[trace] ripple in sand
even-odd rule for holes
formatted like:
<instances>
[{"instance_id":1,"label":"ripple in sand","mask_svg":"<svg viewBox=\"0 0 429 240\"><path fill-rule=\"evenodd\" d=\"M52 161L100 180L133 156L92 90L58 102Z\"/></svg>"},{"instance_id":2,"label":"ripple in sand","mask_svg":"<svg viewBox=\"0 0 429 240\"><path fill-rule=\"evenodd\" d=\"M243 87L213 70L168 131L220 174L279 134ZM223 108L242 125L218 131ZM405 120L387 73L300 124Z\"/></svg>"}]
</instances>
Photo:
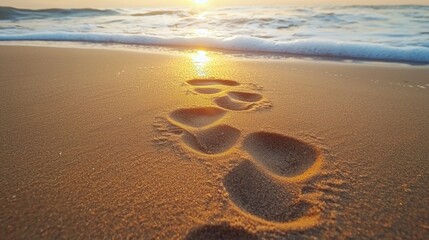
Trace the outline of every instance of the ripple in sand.
<instances>
[{"instance_id":1,"label":"ripple in sand","mask_svg":"<svg viewBox=\"0 0 429 240\"><path fill-rule=\"evenodd\" d=\"M192 127L198 128L207 126L223 118L226 113L226 111L216 107L200 107L196 108L186 108L178 109L170 113L169 117L173 120L182 124Z\"/></svg>"},{"instance_id":2,"label":"ripple in sand","mask_svg":"<svg viewBox=\"0 0 429 240\"><path fill-rule=\"evenodd\" d=\"M233 111L243 111L252 109L252 107L256 104L250 104L246 102L236 101L232 99L228 96L224 96L215 99L214 102L217 106L221 107L221 108Z\"/></svg>"},{"instance_id":3,"label":"ripple in sand","mask_svg":"<svg viewBox=\"0 0 429 240\"><path fill-rule=\"evenodd\" d=\"M195 88L194 91L201 94L215 94L220 92L223 90L216 88Z\"/></svg>"},{"instance_id":4,"label":"ripple in sand","mask_svg":"<svg viewBox=\"0 0 429 240\"><path fill-rule=\"evenodd\" d=\"M244 92L234 91L229 91L227 94L232 98L236 100L247 102L257 102L261 100L262 99L262 95L257 93Z\"/></svg>"},{"instance_id":5,"label":"ripple in sand","mask_svg":"<svg viewBox=\"0 0 429 240\"><path fill-rule=\"evenodd\" d=\"M220 224L218 225L205 225L191 230L185 238L187 240L218 240L222 239L229 240L257 240L258 238L257 236L251 233L240 227L234 227L227 224Z\"/></svg>"},{"instance_id":6,"label":"ripple in sand","mask_svg":"<svg viewBox=\"0 0 429 240\"><path fill-rule=\"evenodd\" d=\"M300 200L298 196L298 190L286 186L260 171L252 162L246 160L231 170L224 179L223 183L232 201L241 209L253 215L268 221L279 222L283 223L295 220L305 215L311 205Z\"/></svg>"},{"instance_id":7,"label":"ripple in sand","mask_svg":"<svg viewBox=\"0 0 429 240\"><path fill-rule=\"evenodd\" d=\"M188 84L194 86L212 86L216 85L231 86L238 86L241 84L237 82L232 80L214 79L193 79L187 81Z\"/></svg>"},{"instance_id":8,"label":"ripple in sand","mask_svg":"<svg viewBox=\"0 0 429 240\"><path fill-rule=\"evenodd\" d=\"M232 127L227 125L219 125L214 127L204 130L198 132L194 134L188 132L184 132L182 136L184 143L191 148L199 152L206 154L219 154L227 151L233 147L236 143L241 133L238 129Z\"/></svg>"},{"instance_id":9,"label":"ripple in sand","mask_svg":"<svg viewBox=\"0 0 429 240\"><path fill-rule=\"evenodd\" d=\"M246 137L243 144L243 148L255 158L255 160L261 163L271 171L276 174L283 176L291 177L299 175L309 169L317 159L319 154L315 148L308 144L297 139L279 134L267 132L258 132L250 134Z\"/></svg>"}]
</instances>

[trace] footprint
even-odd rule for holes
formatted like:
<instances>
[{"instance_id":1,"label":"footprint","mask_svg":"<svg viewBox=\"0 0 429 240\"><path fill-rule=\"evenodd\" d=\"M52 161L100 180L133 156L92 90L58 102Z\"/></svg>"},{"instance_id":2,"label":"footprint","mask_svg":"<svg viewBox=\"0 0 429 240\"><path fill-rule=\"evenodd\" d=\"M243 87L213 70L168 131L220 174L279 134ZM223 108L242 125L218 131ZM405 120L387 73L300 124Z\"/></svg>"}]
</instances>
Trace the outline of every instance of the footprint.
<instances>
[{"instance_id":1,"label":"footprint","mask_svg":"<svg viewBox=\"0 0 429 240\"><path fill-rule=\"evenodd\" d=\"M185 240L218 240L222 239L227 240L257 240L258 238L257 236L245 230L244 228L231 226L225 223L226 224L212 225L207 225L193 229L189 232L185 238Z\"/></svg>"},{"instance_id":2,"label":"footprint","mask_svg":"<svg viewBox=\"0 0 429 240\"><path fill-rule=\"evenodd\" d=\"M228 96L224 96L215 99L214 102L216 105L224 109L235 111L243 111L251 109L255 104L254 103L250 104L246 102L236 101L232 99Z\"/></svg>"},{"instance_id":3,"label":"footprint","mask_svg":"<svg viewBox=\"0 0 429 240\"><path fill-rule=\"evenodd\" d=\"M194 91L201 94L215 94L220 92L223 90L216 88L195 88Z\"/></svg>"},{"instance_id":4,"label":"footprint","mask_svg":"<svg viewBox=\"0 0 429 240\"><path fill-rule=\"evenodd\" d=\"M188 84L194 86L211 86L215 85L232 86L238 86L241 84L237 82L232 80L214 79L193 79L187 81Z\"/></svg>"},{"instance_id":5,"label":"footprint","mask_svg":"<svg viewBox=\"0 0 429 240\"><path fill-rule=\"evenodd\" d=\"M261 100L262 99L262 95L257 93L244 92L234 91L229 91L227 94L232 98L236 100L247 102L257 102Z\"/></svg>"},{"instance_id":6,"label":"footprint","mask_svg":"<svg viewBox=\"0 0 429 240\"><path fill-rule=\"evenodd\" d=\"M299 199L298 194L298 189L291 186L287 186L267 175L257 168L255 164L247 160L245 160L229 172L224 179L223 183L231 200L242 210L255 216L267 221L279 222L283 223L292 221L304 216L311 206L310 204Z\"/></svg>"},{"instance_id":7,"label":"footprint","mask_svg":"<svg viewBox=\"0 0 429 240\"><path fill-rule=\"evenodd\" d=\"M292 177L303 173L311 167L315 163L319 156L318 151L310 145L297 139L275 133L265 132L257 132L251 134L246 137L243 143L243 148L254 157L254 159L262 164L272 172L281 176Z\"/></svg>"},{"instance_id":8,"label":"footprint","mask_svg":"<svg viewBox=\"0 0 429 240\"><path fill-rule=\"evenodd\" d=\"M197 128L204 127L213 123L223 118L226 113L226 111L222 109L215 107L200 107L196 108L186 108L178 109L170 113L169 117L174 121L175 121L188 126Z\"/></svg>"},{"instance_id":9,"label":"footprint","mask_svg":"<svg viewBox=\"0 0 429 240\"><path fill-rule=\"evenodd\" d=\"M241 132L237 129L227 125L219 125L205 130L199 131L195 134L185 131L182 136L182 139L186 145L195 150L202 153L207 154L218 154L223 153L227 151L233 147L236 143L241 134Z\"/></svg>"}]
</instances>

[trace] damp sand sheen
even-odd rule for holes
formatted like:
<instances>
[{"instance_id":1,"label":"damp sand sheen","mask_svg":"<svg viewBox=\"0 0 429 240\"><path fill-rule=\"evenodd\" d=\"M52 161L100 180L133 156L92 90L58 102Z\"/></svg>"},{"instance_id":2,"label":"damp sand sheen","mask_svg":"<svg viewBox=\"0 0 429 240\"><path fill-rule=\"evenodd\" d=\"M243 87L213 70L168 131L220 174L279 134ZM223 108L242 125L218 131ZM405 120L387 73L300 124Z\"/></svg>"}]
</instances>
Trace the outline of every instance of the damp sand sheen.
<instances>
[{"instance_id":1,"label":"damp sand sheen","mask_svg":"<svg viewBox=\"0 0 429 240\"><path fill-rule=\"evenodd\" d=\"M326 61L246 59L216 55L202 68L196 65L188 55L88 49L2 46L0 65L1 102L0 107L1 160L0 235L13 239L38 237L43 238L87 238L174 239L263 239L316 238L335 239L359 237L380 238L424 239L429 230L427 219L428 179L425 174L429 171L427 144L429 140L426 121L429 117L428 67L395 64L345 63Z\"/></svg>"}]
</instances>

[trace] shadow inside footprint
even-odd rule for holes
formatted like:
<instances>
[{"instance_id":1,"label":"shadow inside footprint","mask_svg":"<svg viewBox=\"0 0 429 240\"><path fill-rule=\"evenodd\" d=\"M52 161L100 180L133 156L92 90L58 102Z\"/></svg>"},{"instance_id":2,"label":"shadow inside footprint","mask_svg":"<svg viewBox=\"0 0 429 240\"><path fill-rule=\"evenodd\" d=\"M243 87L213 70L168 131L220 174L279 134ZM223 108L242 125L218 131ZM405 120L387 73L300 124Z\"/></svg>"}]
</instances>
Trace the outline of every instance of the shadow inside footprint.
<instances>
[{"instance_id":1,"label":"shadow inside footprint","mask_svg":"<svg viewBox=\"0 0 429 240\"><path fill-rule=\"evenodd\" d=\"M243 143L243 148L254 157L257 161L261 163L274 173L283 176L292 177L301 174L311 167L318 157L318 151L310 145L297 139L279 134L267 132L258 132L250 134L246 137Z\"/></svg>"},{"instance_id":2,"label":"shadow inside footprint","mask_svg":"<svg viewBox=\"0 0 429 240\"><path fill-rule=\"evenodd\" d=\"M258 238L257 236L247 231L243 228L231 226L225 223L226 224L214 225L207 225L193 229L189 232L185 238L187 240L257 240Z\"/></svg>"},{"instance_id":3,"label":"shadow inside footprint","mask_svg":"<svg viewBox=\"0 0 429 240\"><path fill-rule=\"evenodd\" d=\"M184 108L176 110L170 113L169 117L173 120L182 124L193 127L197 128L206 126L211 124L221 119L226 113L226 111L216 107L200 107L198 108Z\"/></svg>"},{"instance_id":4,"label":"shadow inside footprint","mask_svg":"<svg viewBox=\"0 0 429 240\"><path fill-rule=\"evenodd\" d=\"M310 204L299 200L298 194L297 190L286 186L260 171L252 162L246 160L231 170L224 179L223 183L232 201L241 209L260 218L270 221L279 222L286 222L294 220L303 216L310 207Z\"/></svg>"},{"instance_id":5,"label":"shadow inside footprint","mask_svg":"<svg viewBox=\"0 0 429 240\"><path fill-rule=\"evenodd\" d=\"M215 85L232 86L238 86L241 84L237 82L232 80L214 79L193 79L187 81L188 84L194 86L211 86Z\"/></svg>"},{"instance_id":6,"label":"shadow inside footprint","mask_svg":"<svg viewBox=\"0 0 429 240\"><path fill-rule=\"evenodd\" d=\"M183 132L182 138L185 144L191 148L199 152L206 154L219 154L227 151L233 147L236 143L241 133L238 129L232 127L227 125L220 125L204 130L200 131L195 134L188 132Z\"/></svg>"},{"instance_id":7,"label":"shadow inside footprint","mask_svg":"<svg viewBox=\"0 0 429 240\"><path fill-rule=\"evenodd\" d=\"M215 94L220 92L223 90L216 88L195 88L194 91L201 94Z\"/></svg>"},{"instance_id":8,"label":"shadow inside footprint","mask_svg":"<svg viewBox=\"0 0 429 240\"><path fill-rule=\"evenodd\" d=\"M243 111L251 109L255 104L250 104L246 102L236 101L232 99L228 96L224 96L222 97L216 98L214 101L216 105L220 107L228 110L237 111Z\"/></svg>"},{"instance_id":9,"label":"shadow inside footprint","mask_svg":"<svg viewBox=\"0 0 429 240\"><path fill-rule=\"evenodd\" d=\"M261 100L263 96L257 93L242 92L234 91L229 91L228 94L231 98L241 101L248 102L257 102Z\"/></svg>"}]
</instances>

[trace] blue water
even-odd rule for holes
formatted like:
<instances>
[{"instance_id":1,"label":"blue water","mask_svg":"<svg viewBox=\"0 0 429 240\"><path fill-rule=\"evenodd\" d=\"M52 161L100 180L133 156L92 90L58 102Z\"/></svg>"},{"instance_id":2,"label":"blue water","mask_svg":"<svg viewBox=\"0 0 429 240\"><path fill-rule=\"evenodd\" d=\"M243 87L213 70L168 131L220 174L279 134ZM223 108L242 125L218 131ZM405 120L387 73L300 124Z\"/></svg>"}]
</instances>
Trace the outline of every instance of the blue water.
<instances>
[{"instance_id":1,"label":"blue water","mask_svg":"<svg viewBox=\"0 0 429 240\"><path fill-rule=\"evenodd\" d=\"M359 59L383 61L423 63L429 63L429 6L405 5L401 6L325 6L303 7L237 7L210 9L173 8L114 9L57 9L31 10L0 7L0 40L7 41L33 40L44 41L76 41L100 43L115 43L139 45L194 47L200 47L249 52L263 52L267 54L295 54L318 57L336 57L350 59Z\"/></svg>"}]
</instances>

